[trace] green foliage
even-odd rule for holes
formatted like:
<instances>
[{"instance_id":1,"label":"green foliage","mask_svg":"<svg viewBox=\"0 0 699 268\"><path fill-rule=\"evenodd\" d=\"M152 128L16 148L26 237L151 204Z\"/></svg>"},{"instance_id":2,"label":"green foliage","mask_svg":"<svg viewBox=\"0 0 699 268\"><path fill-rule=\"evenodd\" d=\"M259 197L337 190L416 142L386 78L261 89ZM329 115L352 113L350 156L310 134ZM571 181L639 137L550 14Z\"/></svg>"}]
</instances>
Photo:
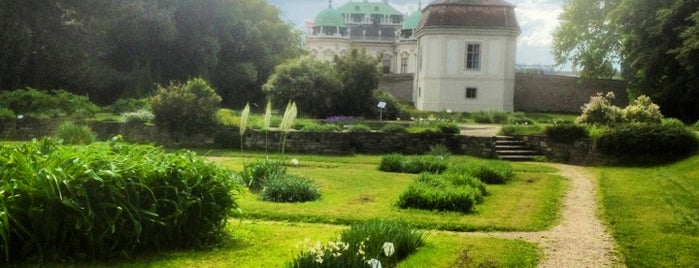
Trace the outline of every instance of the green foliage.
<instances>
[{"instance_id":1,"label":"green foliage","mask_svg":"<svg viewBox=\"0 0 699 268\"><path fill-rule=\"evenodd\" d=\"M303 57L277 66L267 82L263 87L263 90L268 97L280 105L293 101L304 114L311 117L322 118L331 115L334 111L334 103L338 102L337 98L342 87L342 84L330 63L325 62L309 57Z\"/></svg>"},{"instance_id":2,"label":"green foliage","mask_svg":"<svg viewBox=\"0 0 699 268\"><path fill-rule=\"evenodd\" d=\"M660 111L660 107L652 102L649 96L641 95L633 103L622 110L622 114L627 122L636 123L654 123L658 124L662 123L663 117Z\"/></svg>"},{"instance_id":3,"label":"green foliage","mask_svg":"<svg viewBox=\"0 0 699 268\"><path fill-rule=\"evenodd\" d=\"M262 161L258 161L251 164L244 164L243 170L238 174L239 178L242 182L242 184L248 187L251 192L260 192L268 183L281 177L286 174L286 166L281 162L267 159Z\"/></svg>"},{"instance_id":4,"label":"green foliage","mask_svg":"<svg viewBox=\"0 0 699 268\"><path fill-rule=\"evenodd\" d=\"M430 146L430 150L429 150L428 154L436 157L444 159L448 158L451 154L451 153L448 147L443 144L435 144L437 145Z\"/></svg>"},{"instance_id":5,"label":"green foliage","mask_svg":"<svg viewBox=\"0 0 699 268\"><path fill-rule=\"evenodd\" d=\"M460 134L461 128L456 124L452 123L440 122L441 123L437 123L436 126L439 131L439 132L447 134Z\"/></svg>"},{"instance_id":6,"label":"green foliage","mask_svg":"<svg viewBox=\"0 0 699 268\"><path fill-rule=\"evenodd\" d=\"M576 123L595 125L605 125L609 126L624 122L623 111L618 107L612 105L611 100L614 99L614 95L611 91L604 97L601 92L594 96L591 96L590 101L581 108L582 112L581 116L576 119Z\"/></svg>"},{"instance_id":7,"label":"green foliage","mask_svg":"<svg viewBox=\"0 0 699 268\"><path fill-rule=\"evenodd\" d=\"M583 126L575 124L553 124L555 125L547 126L544 130L545 135L552 141L560 143L564 143L569 144L574 142L579 139L588 138L589 136L587 129Z\"/></svg>"},{"instance_id":8,"label":"green foliage","mask_svg":"<svg viewBox=\"0 0 699 268\"><path fill-rule=\"evenodd\" d=\"M338 125L334 124L308 124L310 125L306 125L301 128L301 131L308 132L336 132L341 131L341 129Z\"/></svg>"},{"instance_id":9,"label":"green foliage","mask_svg":"<svg viewBox=\"0 0 699 268\"><path fill-rule=\"evenodd\" d=\"M402 102L388 92L383 90L374 90L373 93L374 103L378 103L380 101L386 102L386 108L383 109L382 115L384 120L395 120L399 119L403 120L407 120L411 118L411 115L417 111L412 105ZM379 113L380 112L377 108L373 116L378 119Z\"/></svg>"},{"instance_id":10,"label":"green foliage","mask_svg":"<svg viewBox=\"0 0 699 268\"><path fill-rule=\"evenodd\" d=\"M215 116L215 121L219 124L225 126L238 126L240 122L240 116L234 111L230 109L224 108L217 110Z\"/></svg>"},{"instance_id":11,"label":"green foliage","mask_svg":"<svg viewBox=\"0 0 699 268\"><path fill-rule=\"evenodd\" d=\"M323 244L320 241L314 244L305 244L303 250L287 267L297 268L314 267L368 267L371 259L375 259L380 262L382 267L396 267L399 262L415 252L425 244L425 234L402 222L378 220L371 220L354 224L349 229L342 232L337 240Z\"/></svg>"},{"instance_id":12,"label":"green foliage","mask_svg":"<svg viewBox=\"0 0 699 268\"><path fill-rule=\"evenodd\" d=\"M407 190L400 195L397 205L401 208L412 208L442 211L455 211L465 213L471 213L476 204L482 202L485 191L484 185L477 179L465 173L457 173L453 172L440 175L424 173L420 174L416 181L409 186Z\"/></svg>"},{"instance_id":13,"label":"green foliage","mask_svg":"<svg viewBox=\"0 0 699 268\"><path fill-rule=\"evenodd\" d=\"M684 127L672 125L646 124L627 124L610 129L599 137L596 142L599 150L606 154L619 157L633 162L642 161L660 161L671 160L689 155L695 152L699 146L699 142L695 134Z\"/></svg>"},{"instance_id":14,"label":"green foliage","mask_svg":"<svg viewBox=\"0 0 699 268\"><path fill-rule=\"evenodd\" d=\"M132 112L144 110L150 110L150 98L141 98L137 99L133 98L120 98L106 108L106 110L116 115Z\"/></svg>"},{"instance_id":15,"label":"green foliage","mask_svg":"<svg viewBox=\"0 0 699 268\"><path fill-rule=\"evenodd\" d=\"M281 176L277 176L270 180L269 179L260 193L260 199L265 201L291 203L313 201L319 199L321 195L319 188L312 180L294 175L285 174Z\"/></svg>"},{"instance_id":16,"label":"green foliage","mask_svg":"<svg viewBox=\"0 0 699 268\"><path fill-rule=\"evenodd\" d=\"M373 92L378 86L381 76L378 66L379 61L374 57L369 55L364 51L353 50L343 56L335 58L335 69L342 83L342 90L335 100L333 112L337 114L361 116L371 116L376 109L373 102Z\"/></svg>"},{"instance_id":17,"label":"green foliage","mask_svg":"<svg viewBox=\"0 0 699 268\"><path fill-rule=\"evenodd\" d=\"M448 163L443 156L426 155L406 157L399 154L391 154L383 157L381 162L379 165L379 170L387 172L408 173L413 174L417 174L425 172L430 173L443 173L448 167Z\"/></svg>"},{"instance_id":18,"label":"green foliage","mask_svg":"<svg viewBox=\"0 0 699 268\"><path fill-rule=\"evenodd\" d=\"M364 124L355 124L349 127L348 132L370 132L373 130L368 125Z\"/></svg>"},{"instance_id":19,"label":"green foliage","mask_svg":"<svg viewBox=\"0 0 699 268\"><path fill-rule=\"evenodd\" d=\"M16 117L15 113L10 109L4 107L0 107L0 119L15 119Z\"/></svg>"},{"instance_id":20,"label":"green foliage","mask_svg":"<svg viewBox=\"0 0 699 268\"><path fill-rule=\"evenodd\" d=\"M406 130L405 126L397 124L385 124L379 131L379 132L388 133L404 133L407 131Z\"/></svg>"},{"instance_id":21,"label":"green foliage","mask_svg":"<svg viewBox=\"0 0 699 268\"><path fill-rule=\"evenodd\" d=\"M58 139L62 140L64 144L92 144L95 140L95 136L90 127L89 126L76 124L70 121L60 124L55 134Z\"/></svg>"},{"instance_id":22,"label":"green foliage","mask_svg":"<svg viewBox=\"0 0 699 268\"><path fill-rule=\"evenodd\" d=\"M187 151L169 154L158 148L125 144L116 139L106 143L97 143L86 146L64 146L49 138L13 147L0 147L0 164L3 168L0 178L0 208L3 212L0 216L0 252L9 253L7 260L18 261L28 257L49 260L125 257L135 253L174 248L189 248L206 246L220 237L227 220L237 206L233 198L239 189L232 182L230 172Z\"/></svg>"},{"instance_id":23,"label":"green foliage","mask_svg":"<svg viewBox=\"0 0 699 268\"><path fill-rule=\"evenodd\" d=\"M136 124L142 124L151 122L155 117L149 110L145 109L142 109L135 112L128 112L121 114L122 119L127 123Z\"/></svg>"},{"instance_id":24,"label":"green foliage","mask_svg":"<svg viewBox=\"0 0 699 268\"><path fill-rule=\"evenodd\" d=\"M681 127L686 127L686 125L681 120L674 118L663 118L662 123L664 125L671 125Z\"/></svg>"},{"instance_id":25,"label":"green foliage","mask_svg":"<svg viewBox=\"0 0 699 268\"><path fill-rule=\"evenodd\" d=\"M696 123L692 125L692 128L696 130L699 130L699 121L696 121L698 122L694 122Z\"/></svg>"},{"instance_id":26,"label":"green foliage","mask_svg":"<svg viewBox=\"0 0 699 268\"><path fill-rule=\"evenodd\" d=\"M510 136L511 135L539 135L543 134L544 130L540 125L504 125L498 133L500 135Z\"/></svg>"},{"instance_id":27,"label":"green foliage","mask_svg":"<svg viewBox=\"0 0 699 268\"><path fill-rule=\"evenodd\" d=\"M522 113L516 113L511 115L510 115L507 120L508 125L509 124L518 125L533 125L537 123L533 120L534 119L528 118Z\"/></svg>"},{"instance_id":28,"label":"green foliage","mask_svg":"<svg viewBox=\"0 0 699 268\"><path fill-rule=\"evenodd\" d=\"M404 155L400 154L390 154L382 157L381 161L379 165L379 170L387 172L392 172L399 173L403 171L403 163L407 161L407 159Z\"/></svg>"},{"instance_id":29,"label":"green foliage","mask_svg":"<svg viewBox=\"0 0 699 268\"><path fill-rule=\"evenodd\" d=\"M183 131L188 132L201 131L201 129L212 125L215 121L215 116L222 98L217 95L214 89L204 80L200 78L190 79L186 84L171 83L168 87L158 86L158 91L151 101L152 112L155 116L155 124L165 129L173 131Z\"/></svg>"},{"instance_id":30,"label":"green foliage","mask_svg":"<svg viewBox=\"0 0 699 268\"><path fill-rule=\"evenodd\" d=\"M98 112L99 108L86 97L72 94L63 90L57 90L49 92L32 88L13 90L0 92L0 106L6 107L13 111L16 115L22 115L27 118L36 118L41 119L71 117L83 118L91 116Z\"/></svg>"},{"instance_id":31,"label":"green foliage","mask_svg":"<svg viewBox=\"0 0 699 268\"><path fill-rule=\"evenodd\" d=\"M468 174L487 184L506 184L514 175L513 169L508 162L498 161L490 161L486 164L476 163L467 163L455 166L449 169L446 173Z\"/></svg>"},{"instance_id":32,"label":"green foliage","mask_svg":"<svg viewBox=\"0 0 699 268\"><path fill-rule=\"evenodd\" d=\"M495 111L482 111L480 112L471 113L470 116L476 123L485 124L503 124L507 122L508 117L507 113L503 112Z\"/></svg>"}]
</instances>

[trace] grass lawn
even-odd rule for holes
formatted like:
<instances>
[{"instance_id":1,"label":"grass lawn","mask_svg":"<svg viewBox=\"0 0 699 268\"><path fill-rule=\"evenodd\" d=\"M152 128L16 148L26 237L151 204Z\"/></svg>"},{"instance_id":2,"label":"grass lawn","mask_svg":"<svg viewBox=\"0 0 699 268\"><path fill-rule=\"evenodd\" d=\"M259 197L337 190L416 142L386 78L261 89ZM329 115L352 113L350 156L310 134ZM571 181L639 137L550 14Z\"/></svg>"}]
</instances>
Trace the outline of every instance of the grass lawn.
<instances>
[{"instance_id":1,"label":"grass lawn","mask_svg":"<svg viewBox=\"0 0 699 268\"><path fill-rule=\"evenodd\" d=\"M300 162L300 167L289 167L289 172L310 178L318 184L322 192L321 200L313 202L288 204L259 201L256 194L247 193L238 201L243 211L243 218L339 224L346 224L367 219L378 218L407 221L422 228L459 231L495 230L510 231L522 231L541 230L553 225L558 216L561 200L565 187L565 180L551 173L554 169L540 165L515 163L516 177L506 185L489 185L488 189L490 193L483 204L476 206L476 212L471 214L452 212L440 212L410 209L400 209L395 206L399 196L418 175L382 172L377 169L377 165L380 161L380 156L323 157L315 156L291 155L287 158L297 158ZM235 157L220 161L222 165L238 171L242 170L244 163L251 163L258 160L253 158L264 156L247 154L243 157ZM450 161L454 162L475 161L487 161L465 156L451 156Z\"/></svg>"},{"instance_id":2,"label":"grass lawn","mask_svg":"<svg viewBox=\"0 0 699 268\"><path fill-rule=\"evenodd\" d=\"M613 234L628 267L695 267L699 262L699 195L699 155L677 163L656 167L634 168L622 167L616 168L608 167L596 169L599 180L601 202L603 206L604 216L611 227Z\"/></svg>"}]
</instances>

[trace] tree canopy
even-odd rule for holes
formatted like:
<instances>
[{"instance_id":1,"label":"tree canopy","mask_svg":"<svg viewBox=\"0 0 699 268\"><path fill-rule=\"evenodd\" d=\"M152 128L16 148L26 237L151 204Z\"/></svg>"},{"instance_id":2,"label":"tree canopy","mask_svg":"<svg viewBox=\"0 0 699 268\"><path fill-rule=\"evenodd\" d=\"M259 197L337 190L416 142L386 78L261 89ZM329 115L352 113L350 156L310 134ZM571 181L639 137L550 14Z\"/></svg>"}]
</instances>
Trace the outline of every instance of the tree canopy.
<instances>
[{"instance_id":1,"label":"tree canopy","mask_svg":"<svg viewBox=\"0 0 699 268\"><path fill-rule=\"evenodd\" d=\"M699 39L699 1L691 0L657 0L653 1L635 0L570 0L565 2L563 12L560 17L561 23L554 34L554 55L558 64L570 62L576 67L582 67L581 76L595 78L609 78L614 74L612 66L622 66L621 74L630 81L629 95L633 98L643 95L647 95L660 106L665 115L689 121L699 119Z\"/></svg>"},{"instance_id":2,"label":"tree canopy","mask_svg":"<svg viewBox=\"0 0 699 268\"><path fill-rule=\"evenodd\" d=\"M157 83L165 84L171 81L185 81L192 77L201 77L211 82L223 99L223 105L239 106L246 102L262 102L264 97L259 89L273 71L274 66L301 53L299 33L290 25L281 21L279 11L265 0L115 0L100 0L86 1L66 0L46 1L32 0L20 1L0 0L0 89L7 90L28 87L47 89L63 88L78 94L89 94L90 98L99 103L109 103L120 97L141 97L154 93Z\"/></svg>"}]
</instances>

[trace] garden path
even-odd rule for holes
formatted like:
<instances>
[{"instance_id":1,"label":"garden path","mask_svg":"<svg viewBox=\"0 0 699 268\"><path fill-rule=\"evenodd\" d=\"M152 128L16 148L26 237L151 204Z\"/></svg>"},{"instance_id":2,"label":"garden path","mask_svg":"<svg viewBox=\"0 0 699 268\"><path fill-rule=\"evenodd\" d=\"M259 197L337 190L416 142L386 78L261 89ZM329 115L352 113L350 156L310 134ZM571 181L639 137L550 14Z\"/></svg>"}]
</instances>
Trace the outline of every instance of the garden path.
<instances>
[{"instance_id":1,"label":"garden path","mask_svg":"<svg viewBox=\"0 0 699 268\"><path fill-rule=\"evenodd\" d=\"M625 267L620 259L613 240L606 226L598 216L596 198L596 184L591 174L582 167L560 164L548 164L558 169L561 175L569 180L569 188L566 194L563 206L561 221L550 230L538 232L508 232L470 233L469 235L477 236L516 239L522 239L539 245L543 251L543 260L539 263L539 267Z\"/></svg>"}]
</instances>

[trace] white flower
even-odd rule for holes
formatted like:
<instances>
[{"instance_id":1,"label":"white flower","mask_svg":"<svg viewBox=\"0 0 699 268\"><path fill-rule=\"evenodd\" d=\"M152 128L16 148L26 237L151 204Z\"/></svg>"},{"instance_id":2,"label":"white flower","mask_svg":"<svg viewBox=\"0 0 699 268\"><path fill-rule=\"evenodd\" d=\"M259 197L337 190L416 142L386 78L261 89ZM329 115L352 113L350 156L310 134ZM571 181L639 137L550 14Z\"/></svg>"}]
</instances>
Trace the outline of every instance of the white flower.
<instances>
[{"instance_id":1,"label":"white flower","mask_svg":"<svg viewBox=\"0 0 699 268\"><path fill-rule=\"evenodd\" d=\"M21 114L19 115L17 115L17 119L22 119L25 117Z\"/></svg>"},{"instance_id":2,"label":"white flower","mask_svg":"<svg viewBox=\"0 0 699 268\"><path fill-rule=\"evenodd\" d=\"M371 259L366 262L372 267L370 268L382 268L381 262L378 260L374 258Z\"/></svg>"},{"instance_id":3,"label":"white flower","mask_svg":"<svg viewBox=\"0 0 699 268\"><path fill-rule=\"evenodd\" d=\"M392 256L395 252L394 244L390 242L385 242L382 247L384 254L388 257Z\"/></svg>"},{"instance_id":4,"label":"white flower","mask_svg":"<svg viewBox=\"0 0 699 268\"><path fill-rule=\"evenodd\" d=\"M299 162L297 159L292 159L291 162L292 165L297 166L298 166Z\"/></svg>"}]
</instances>

